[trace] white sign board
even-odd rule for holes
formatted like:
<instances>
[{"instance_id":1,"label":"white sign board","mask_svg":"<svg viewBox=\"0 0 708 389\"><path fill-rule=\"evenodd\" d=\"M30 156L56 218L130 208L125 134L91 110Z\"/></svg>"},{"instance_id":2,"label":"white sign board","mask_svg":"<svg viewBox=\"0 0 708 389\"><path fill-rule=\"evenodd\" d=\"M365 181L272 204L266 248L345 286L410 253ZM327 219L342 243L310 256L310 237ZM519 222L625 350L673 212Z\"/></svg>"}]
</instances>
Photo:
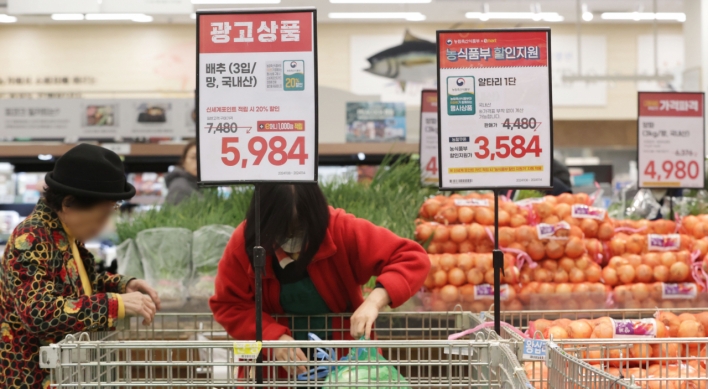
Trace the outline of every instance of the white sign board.
<instances>
[{"instance_id":1,"label":"white sign board","mask_svg":"<svg viewBox=\"0 0 708 389\"><path fill-rule=\"evenodd\" d=\"M205 184L233 184L277 181L282 182L317 182L317 98L316 11L312 9L267 11L228 11L197 13L198 46L198 120L197 137L198 141L199 181Z\"/></svg>"},{"instance_id":2,"label":"white sign board","mask_svg":"<svg viewBox=\"0 0 708 389\"><path fill-rule=\"evenodd\" d=\"M550 29L518 29L514 30L498 30L438 31L439 139L439 166L440 188L444 190L508 188L549 188L552 184L552 114L549 47Z\"/></svg>"},{"instance_id":3,"label":"white sign board","mask_svg":"<svg viewBox=\"0 0 708 389\"><path fill-rule=\"evenodd\" d=\"M704 126L704 93L658 92L639 92L638 135L638 176L640 188L704 188L705 131Z\"/></svg>"},{"instance_id":4,"label":"white sign board","mask_svg":"<svg viewBox=\"0 0 708 389\"><path fill-rule=\"evenodd\" d=\"M420 157L421 185L426 186L439 186L438 173L438 121L437 110L438 101L437 90L423 90L421 94L421 104L420 135L419 139L420 145L420 149L419 153Z\"/></svg>"},{"instance_id":5,"label":"white sign board","mask_svg":"<svg viewBox=\"0 0 708 389\"><path fill-rule=\"evenodd\" d=\"M79 135L80 119L77 107L77 99L39 99L35 100L23 99L1 99L0 104L0 126L3 138L39 138L62 139Z\"/></svg>"}]
</instances>

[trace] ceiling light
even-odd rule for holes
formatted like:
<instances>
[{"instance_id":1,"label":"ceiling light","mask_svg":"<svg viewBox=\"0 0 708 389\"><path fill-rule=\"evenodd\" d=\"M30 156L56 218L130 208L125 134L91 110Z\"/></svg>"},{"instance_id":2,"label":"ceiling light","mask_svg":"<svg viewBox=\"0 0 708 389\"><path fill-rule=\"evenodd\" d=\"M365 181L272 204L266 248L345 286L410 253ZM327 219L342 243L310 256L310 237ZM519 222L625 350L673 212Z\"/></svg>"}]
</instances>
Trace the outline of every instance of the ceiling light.
<instances>
[{"instance_id":1,"label":"ceiling light","mask_svg":"<svg viewBox=\"0 0 708 389\"><path fill-rule=\"evenodd\" d=\"M153 17L145 14L124 14L102 13L97 14L86 14L85 19L91 21L121 21L128 20L138 22L149 22L153 21Z\"/></svg>"},{"instance_id":2,"label":"ceiling light","mask_svg":"<svg viewBox=\"0 0 708 389\"><path fill-rule=\"evenodd\" d=\"M278 4L282 1L278 0L191 0L192 4Z\"/></svg>"},{"instance_id":3,"label":"ceiling light","mask_svg":"<svg viewBox=\"0 0 708 389\"><path fill-rule=\"evenodd\" d=\"M0 23L13 23L17 22L17 18L13 16L11 16L4 14L0 14Z\"/></svg>"},{"instance_id":4,"label":"ceiling light","mask_svg":"<svg viewBox=\"0 0 708 389\"><path fill-rule=\"evenodd\" d=\"M52 20L61 21L77 21L84 20L84 15L82 14L60 13L58 14L52 14L51 17Z\"/></svg>"},{"instance_id":5,"label":"ceiling light","mask_svg":"<svg viewBox=\"0 0 708 389\"><path fill-rule=\"evenodd\" d=\"M468 12L464 15L469 19L478 19L482 21L493 19L509 19L532 20L552 22L564 21L564 17L556 12Z\"/></svg>"},{"instance_id":6,"label":"ceiling light","mask_svg":"<svg viewBox=\"0 0 708 389\"><path fill-rule=\"evenodd\" d=\"M594 14L588 10L587 4L582 4L582 14L581 16L583 20L588 22L592 20L594 18Z\"/></svg>"},{"instance_id":7,"label":"ceiling light","mask_svg":"<svg viewBox=\"0 0 708 389\"><path fill-rule=\"evenodd\" d=\"M647 12L605 12L600 15L603 20L633 20L637 21L650 20L676 21L685 23L686 17L685 13L679 13L661 12L657 13Z\"/></svg>"},{"instance_id":8,"label":"ceiling light","mask_svg":"<svg viewBox=\"0 0 708 389\"><path fill-rule=\"evenodd\" d=\"M421 21L426 19L425 15L419 12L333 12L328 14L329 19L402 19L410 21Z\"/></svg>"}]
</instances>

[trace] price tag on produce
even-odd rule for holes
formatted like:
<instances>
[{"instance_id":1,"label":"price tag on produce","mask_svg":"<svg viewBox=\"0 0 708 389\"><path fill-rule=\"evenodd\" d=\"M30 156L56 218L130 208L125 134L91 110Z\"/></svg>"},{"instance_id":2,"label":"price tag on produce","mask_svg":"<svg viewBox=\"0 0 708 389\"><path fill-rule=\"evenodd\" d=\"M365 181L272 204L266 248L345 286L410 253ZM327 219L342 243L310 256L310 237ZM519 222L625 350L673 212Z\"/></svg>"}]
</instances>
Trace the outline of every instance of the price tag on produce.
<instances>
[{"instance_id":1,"label":"price tag on produce","mask_svg":"<svg viewBox=\"0 0 708 389\"><path fill-rule=\"evenodd\" d=\"M639 92L638 141L638 179L640 188L704 188L705 137L704 126L704 93L654 92Z\"/></svg>"},{"instance_id":2,"label":"price tag on produce","mask_svg":"<svg viewBox=\"0 0 708 389\"><path fill-rule=\"evenodd\" d=\"M474 286L474 300L487 300L494 299L494 285L488 284L480 284ZM504 301L508 300L509 296L508 285L503 283L500 288L500 300Z\"/></svg>"},{"instance_id":3,"label":"price tag on produce","mask_svg":"<svg viewBox=\"0 0 708 389\"><path fill-rule=\"evenodd\" d=\"M616 320L612 319L613 325L613 338L628 338L647 337L652 338L656 337L656 319L644 319L632 320L628 319L622 320Z\"/></svg>"},{"instance_id":4,"label":"price tag on produce","mask_svg":"<svg viewBox=\"0 0 708 389\"><path fill-rule=\"evenodd\" d=\"M547 340L529 339L524 339L523 346L523 351L522 358L525 360L545 360L547 352Z\"/></svg>"},{"instance_id":5,"label":"price tag on produce","mask_svg":"<svg viewBox=\"0 0 708 389\"><path fill-rule=\"evenodd\" d=\"M262 342L234 342L233 346L234 356L241 358L248 359L255 359L261 351L262 347Z\"/></svg>"},{"instance_id":6,"label":"price tag on produce","mask_svg":"<svg viewBox=\"0 0 708 389\"><path fill-rule=\"evenodd\" d=\"M436 90L423 90L421 94L421 108L419 149L421 177L421 184L424 186L439 186L438 171L438 119L437 112L438 98Z\"/></svg>"},{"instance_id":7,"label":"price tag on produce","mask_svg":"<svg viewBox=\"0 0 708 389\"><path fill-rule=\"evenodd\" d=\"M547 188L552 186L552 117L550 65L550 29L517 29L513 30L473 30L437 31L438 52L439 136L440 149L439 162L440 188L448 190L490 188Z\"/></svg>"},{"instance_id":8,"label":"price tag on produce","mask_svg":"<svg viewBox=\"0 0 708 389\"><path fill-rule=\"evenodd\" d=\"M681 234L647 234L647 247L648 251L678 251L681 247Z\"/></svg>"},{"instance_id":9,"label":"price tag on produce","mask_svg":"<svg viewBox=\"0 0 708 389\"><path fill-rule=\"evenodd\" d=\"M696 298L698 292L696 283L662 283L662 300L692 300Z\"/></svg>"},{"instance_id":10,"label":"price tag on produce","mask_svg":"<svg viewBox=\"0 0 708 389\"><path fill-rule=\"evenodd\" d=\"M213 185L279 181L284 182L317 182L317 90L316 11L312 9L280 10L269 11L260 10L216 11L200 11L197 16L198 46L198 104L198 170L200 183Z\"/></svg>"}]
</instances>

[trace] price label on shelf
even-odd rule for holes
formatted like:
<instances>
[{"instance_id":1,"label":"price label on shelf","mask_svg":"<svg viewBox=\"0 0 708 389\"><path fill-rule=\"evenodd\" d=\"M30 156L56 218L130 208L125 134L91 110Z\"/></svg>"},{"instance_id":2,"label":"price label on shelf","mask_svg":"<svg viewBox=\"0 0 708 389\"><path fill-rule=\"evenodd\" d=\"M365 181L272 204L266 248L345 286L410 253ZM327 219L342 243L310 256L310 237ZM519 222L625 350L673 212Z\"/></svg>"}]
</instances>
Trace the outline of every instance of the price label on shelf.
<instances>
[{"instance_id":1,"label":"price label on shelf","mask_svg":"<svg viewBox=\"0 0 708 389\"><path fill-rule=\"evenodd\" d=\"M645 337L652 338L656 337L656 319L643 319L633 320L627 319L619 320L611 319L614 327L613 336L615 338L638 338Z\"/></svg>"},{"instance_id":2,"label":"price label on shelf","mask_svg":"<svg viewBox=\"0 0 708 389\"><path fill-rule=\"evenodd\" d=\"M638 170L639 188L704 188L705 134L704 129L704 93L656 92L639 92L638 141Z\"/></svg>"},{"instance_id":3,"label":"price label on shelf","mask_svg":"<svg viewBox=\"0 0 708 389\"><path fill-rule=\"evenodd\" d=\"M420 143L420 158L421 184L424 186L439 186L438 173L438 120L437 111L438 99L436 90L423 90L421 94Z\"/></svg>"},{"instance_id":4,"label":"price label on shelf","mask_svg":"<svg viewBox=\"0 0 708 389\"><path fill-rule=\"evenodd\" d=\"M513 188L549 188L552 184L552 130L550 60L550 29L530 29L526 30L497 30L437 31L440 126L439 176L441 189Z\"/></svg>"},{"instance_id":5,"label":"price label on shelf","mask_svg":"<svg viewBox=\"0 0 708 389\"><path fill-rule=\"evenodd\" d=\"M316 11L312 9L282 10L269 11L229 11L199 12L197 16L198 46L198 162L199 182L206 184L230 184L280 181L285 182L317 182L317 146Z\"/></svg>"}]
</instances>

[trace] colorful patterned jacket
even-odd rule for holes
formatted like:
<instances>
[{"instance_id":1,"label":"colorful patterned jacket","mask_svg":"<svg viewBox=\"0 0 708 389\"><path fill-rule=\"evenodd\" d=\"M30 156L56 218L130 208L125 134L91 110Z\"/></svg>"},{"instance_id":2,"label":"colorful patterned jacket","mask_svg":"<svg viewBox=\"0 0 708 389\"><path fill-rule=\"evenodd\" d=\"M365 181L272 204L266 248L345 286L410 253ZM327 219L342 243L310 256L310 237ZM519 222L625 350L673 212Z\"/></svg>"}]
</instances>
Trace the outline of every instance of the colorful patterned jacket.
<instances>
[{"instance_id":1,"label":"colorful patterned jacket","mask_svg":"<svg viewBox=\"0 0 708 389\"><path fill-rule=\"evenodd\" d=\"M8 242L0 267L0 330L2 345L0 349L0 388L40 389L49 386L48 371L39 367L39 347L62 340L67 334L83 331L112 330L118 317L118 299L116 293L125 293L128 278L107 273L95 273L93 255L79 244L79 251L94 293L91 297L85 295L67 236L56 214L41 199L31 215L15 228Z\"/></svg>"}]
</instances>

